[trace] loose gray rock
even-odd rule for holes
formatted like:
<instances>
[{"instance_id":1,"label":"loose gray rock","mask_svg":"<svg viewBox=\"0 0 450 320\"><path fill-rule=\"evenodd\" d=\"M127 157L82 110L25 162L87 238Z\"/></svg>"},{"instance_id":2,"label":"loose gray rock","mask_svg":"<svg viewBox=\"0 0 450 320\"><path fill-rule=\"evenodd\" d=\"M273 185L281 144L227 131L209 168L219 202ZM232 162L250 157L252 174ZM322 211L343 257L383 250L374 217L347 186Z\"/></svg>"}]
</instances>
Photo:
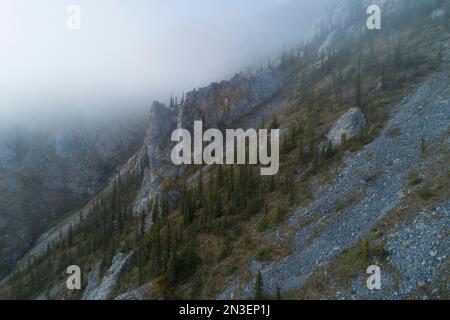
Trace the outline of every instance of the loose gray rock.
<instances>
[{"instance_id":1,"label":"loose gray rock","mask_svg":"<svg viewBox=\"0 0 450 320\"><path fill-rule=\"evenodd\" d=\"M277 284L283 294L301 287L318 267L327 265L345 249L360 241L386 213L397 206L406 192L404 188L411 170L423 172L443 156L438 152L424 159L421 150L421 140L434 141L444 136L450 126L450 103L441 104L442 96L446 95L450 82L447 70L432 75L414 92L392 107L392 116L379 136L357 153L347 154L344 159L344 164L340 170L337 179L331 184L307 207L300 207L291 218L289 223L292 228L298 225L301 219L307 219L313 216L323 220L317 228L313 225L299 230L293 238L291 254L266 266L261 270L265 293L275 295ZM392 246L388 240L387 249L391 252L398 252L399 259L392 260L393 264L400 263L408 263L409 267L396 266L399 270L409 268L420 278L405 283L401 293L405 294L439 274L439 263L429 264L432 259L444 261L447 257L441 253L440 248L445 247L444 242L436 236L439 232L426 231L426 223L417 223L416 227L425 234L435 234L437 244L430 246L427 240L422 243L424 247L416 254L421 256L417 261L409 263L400 255L407 253ZM239 298L250 298L253 292L254 280L244 288ZM393 140L387 132L394 127L400 129L401 134ZM337 208L341 201L350 198L354 200L338 213ZM417 105L426 105L422 113L417 115ZM413 241L414 237L405 235L401 241ZM434 258L429 255L429 250L437 252ZM407 272L401 273L408 277ZM359 195L355 198L355 192Z\"/></svg>"}]
</instances>

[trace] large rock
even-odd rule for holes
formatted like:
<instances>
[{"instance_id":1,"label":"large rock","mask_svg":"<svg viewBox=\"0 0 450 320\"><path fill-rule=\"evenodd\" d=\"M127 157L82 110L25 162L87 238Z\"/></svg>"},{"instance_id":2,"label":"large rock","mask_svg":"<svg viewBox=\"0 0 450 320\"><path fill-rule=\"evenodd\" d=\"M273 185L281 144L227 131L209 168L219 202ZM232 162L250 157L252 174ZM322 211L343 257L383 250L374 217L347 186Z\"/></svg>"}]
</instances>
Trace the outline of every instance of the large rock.
<instances>
[{"instance_id":1,"label":"large rock","mask_svg":"<svg viewBox=\"0 0 450 320\"><path fill-rule=\"evenodd\" d=\"M344 135L346 139L350 139L359 134L366 124L366 119L364 115L358 107L354 107L350 109L340 118L336 122L328 133L327 138L333 146L337 146L341 144Z\"/></svg>"},{"instance_id":2,"label":"large rock","mask_svg":"<svg viewBox=\"0 0 450 320\"><path fill-rule=\"evenodd\" d=\"M445 15L445 11L442 9L437 9L433 11L430 15L431 19L435 20L436 19L441 18Z\"/></svg>"}]
</instances>

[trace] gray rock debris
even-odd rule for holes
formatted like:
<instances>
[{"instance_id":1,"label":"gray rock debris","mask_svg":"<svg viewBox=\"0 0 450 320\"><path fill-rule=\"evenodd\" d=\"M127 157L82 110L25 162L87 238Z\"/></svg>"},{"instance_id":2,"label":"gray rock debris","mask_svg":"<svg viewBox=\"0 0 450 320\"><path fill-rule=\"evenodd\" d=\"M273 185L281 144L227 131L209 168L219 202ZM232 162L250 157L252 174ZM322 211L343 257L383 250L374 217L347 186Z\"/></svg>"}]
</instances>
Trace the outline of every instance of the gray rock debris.
<instances>
[{"instance_id":1,"label":"gray rock debris","mask_svg":"<svg viewBox=\"0 0 450 320\"><path fill-rule=\"evenodd\" d=\"M387 236L385 248L389 253L388 264L395 269L395 279L388 269L382 267L381 282L382 286L380 290L368 290L364 284L368 276L362 275L350 281L354 292L350 296L340 293L336 298L343 299L406 299L418 288L431 283L443 272L443 267L448 259L450 243L450 238L444 234L450 227L450 202L449 201L436 208L431 212L423 210L410 224L396 232Z\"/></svg>"},{"instance_id":2,"label":"gray rock debris","mask_svg":"<svg viewBox=\"0 0 450 320\"><path fill-rule=\"evenodd\" d=\"M391 209L396 207L404 194L403 188L412 169L423 172L442 156L438 153L425 159L422 158L421 145L422 136L427 141L434 141L446 133L450 124L450 102L442 103L442 97L446 95L450 82L446 69L445 70L431 76L414 92L406 97L392 108L393 114L380 136L357 153L347 155L344 160L344 164L335 182L307 207L299 208L290 220L291 227L297 225L301 218L307 218L313 215L326 218L316 232L304 232L300 229L298 235L292 239L293 254L272 263L261 270L264 281L264 289L266 293L275 294L277 283L283 293L299 288L319 266L326 265L347 248L359 241ZM355 191L362 190L364 193L340 212L336 213L336 208L340 201L350 198ZM252 297L254 283L250 282L241 294L242 298ZM393 127L400 128L401 135L393 139L386 133ZM421 114L417 114L417 108L420 104L426 106ZM371 172L370 179L364 177L364 172ZM415 272L420 275L419 269L425 266L420 265ZM411 286L416 286L419 282L413 282Z\"/></svg>"},{"instance_id":3,"label":"gray rock debris","mask_svg":"<svg viewBox=\"0 0 450 320\"><path fill-rule=\"evenodd\" d=\"M410 225L389 237L385 248L390 252L389 262L397 271L400 275L400 281L398 291L399 296L405 298L415 289L433 281L440 273L444 264L448 259L450 244L450 238L445 234L450 228L450 202L446 202L431 213L423 211Z\"/></svg>"}]
</instances>

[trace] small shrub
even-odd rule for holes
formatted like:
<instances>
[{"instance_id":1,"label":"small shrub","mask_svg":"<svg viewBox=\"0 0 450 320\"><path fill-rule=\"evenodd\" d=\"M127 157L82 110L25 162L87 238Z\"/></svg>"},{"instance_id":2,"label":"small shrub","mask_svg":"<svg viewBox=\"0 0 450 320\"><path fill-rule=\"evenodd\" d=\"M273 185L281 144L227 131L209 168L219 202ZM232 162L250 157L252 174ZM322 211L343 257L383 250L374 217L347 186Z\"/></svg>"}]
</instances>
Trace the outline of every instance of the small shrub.
<instances>
[{"instance_id":1,"label":"small shrub","mask_svg":"<svg viewBox=\"0 0 450 320\"><path fill-rule=\"evenodd\" d=\"M421 151L422 155L425 155L427 150L427 142L423 136L421 138Z\"/></svg>"},{"instance_id":2,"label":"small shrub","mask_svg":"<svg viewBox=\"0 0 450 320\"><path fill-rule=\"evenodd\" d=\"M232 275L236 273L238 269L238 265L234 262L233 263L225 265L224 270L224 274L227 275Z\"/></svg>"},{"instance_id":3,"label":"small shrub","mask_svg":"<svg viewBox=\"0 0 450 320\"><path fill-rule=\"evenodd\" d=\"M221 250L218 257L219 261L221 261L225 259L230 255L232 250L230 242L229 238L228 240L227 238L222 246Z\"/></svg>"},{"instance_id":4,"label":"small shrub","mask_svg":"<svg viewBox=\"0 0 450 320\"><path fill-rule=\"evenodd\" d=\"M370 242L368 238L365 238L362 243L361 252L360 250L360 255L363 260L367 262L370 262L371 258L370 249Z\"/></svg>"},{"instance_id":5,"label":"small shrub","mask_svg":"<svg viewBox=\"0 0 450 320\"><path fill-rule=\"evenodd\" d=\"M408 179L408 184L411 186L415 186L420 184L421 182L422 184L423 179L420 174L416 171L412 171L409 176Z\"/></svg>"},{"instance_id":6,"label":"small shrub","mask_svg":"<svg viewBox=\"0 0 450 320\"><path fill-rule=\"evenodd\" d=\"M400 136L401 132L399 128L397 127L393 127L395 128L391 128L387 133L388 137L393 138Z\"/></svg>"},{"instance_id":7,"label":"small shrub","mask_svg":"<svg viewBox=\"0 0 450 320\"><path fill-rule=\"evenodd\" d=\"M278 129L280 126L280 124L279 124L277 119L276 116L273 116L272 121L270 125L270 129Z\"/></svg>"},{"instance_id":8,"label":"small shrub","mask_svg":"<svg viewBox=\"0 0 450 320\"><path fill-rule=\"evenodd\" d=\"M282 222L284 218L287 213L287 210L284 208L278 208L277 211L277 223L281 223Z\"/></svg>"},{"instance_id":9,"label":"small shrub","mask_svg":"<svg viewBox=\"0 0 450 320\"><path fill-rule=\"evenodd\" d=\"M270 226L270 222L267 218L263 218L257 225L257 231L260 232L264 232L268 230Z\"/></svg>"},{"instance_id":10,"label":"small shrub","mask_svg":"<svg viewBox=\"0 0 450 320\"><path fill-rule=\"evenodd\" d=\"M260 300L264 299L263 287L264 287L263 283L263 279L260 271L258 271L258 272L255 283L254 295L254 299L256 300Z\"/></svg>"},{"instance_id":11,"label":"small shrub","mask_svg":"<svg viewBox=\"0 0 450 320\"><path fill-rule=\"evenodd\" d=\"M335 209L336 212L339 213L343 212L345 208L344 207L344 206L342 202L337 202Z\"/></svg>"},{"instance_id":12,"label":"small shrub","mask_svg":"<svg viewBox=\"0 0 450 320\"><path fill-rule=\"evenodd\" d=\"M364 263L365 264L371 263L374 257L378 257L382 259L386 259L389 255L389 253L385 248L384 243L381 243L377 245L373 245L368 237L364 238L360 246L359 253L359 257Z\"/></svg>"},{"instance_id":13,"label":"small shrub","mask_svg":"<svg viewBox=\"0 0 450 320\"><path fill-rule=\"evenodd\" d=\"M371 254L374 256L379 257L384 259L388 257L389 256L389 252L385 249L384 243L380 243L380 244L375 246L371 248Z\"/></svg>"},{"instance_id":14,"label":"small shrub","mask_svg":"<svg viewBox=\"0 0 450 320\"><path fill-rule=\"evenodd\" d=\"M255 260L262 262L265 261L269 261L270 259L270 250L266 247L262 247L264 248L259 249L257 253L256 252Z\"/></svg>"},{"instance_id":15,"label":"small shrub","mask_svg":"<svg viewBox=\"0 0 450 320\"><path fill-rule=\"evenodd\" d=\"M429 188L428 187L424 187L420 189L419 188L418 193L419 196L422 200L426 201L430 200L433 196L433 194Z\"/></svg>"},{"instance_id":16,"label":"small shrub","mask_svg":"<svg viewBox=\"0 0 450 320\"><path fill-rule=\"evenodd\" d=\"M380 173L378 169L376 168L372 168L370 169L361 171L360 174L361 178L367 183L373 181Z\"/></svg>"}]
</instances>

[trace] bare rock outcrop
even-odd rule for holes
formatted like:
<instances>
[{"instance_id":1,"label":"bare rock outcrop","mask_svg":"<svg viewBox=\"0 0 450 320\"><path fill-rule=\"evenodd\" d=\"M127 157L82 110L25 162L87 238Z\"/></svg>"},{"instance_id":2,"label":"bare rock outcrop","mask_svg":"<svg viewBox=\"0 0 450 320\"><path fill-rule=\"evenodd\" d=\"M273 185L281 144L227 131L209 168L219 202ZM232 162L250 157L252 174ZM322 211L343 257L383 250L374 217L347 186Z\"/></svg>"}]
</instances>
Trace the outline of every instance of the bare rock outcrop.
<instances>
[{"instance_id":1,"label":"bare rock outcrop","mask_svg":"<svg viewBox=\"0 0 450 320\"><path fill-rule=\"evenodd\" d=\"M237 121L274 97L287 81L287 76L282 72L276 69L268 69L248 77L238 73L230 80L212 84L206 87L189 91L182 104L170 108L159 102L154 102L151 108L149 124L145 141L148 158L148 164L141 189L135 201L133 210L135 214L141 214L145 209L150 210L151 203L157 197L161 200L164 181L169 181L181 175L184 171L183 166L175 166L171 161L170 154L175 142L171 141L171 132L178 128L186 129L192 133L194 121L203 121L204 128L220 128L231 124ZM179 196L179 192L173 190L168 193L169 202L174 202Z\"/></svg>"},{"instance_id":2,"label":"bare rock outcrop","mask_svg":"<svg viewBox=\"0 0 450 320\"><path fill-rule=\"evenodd\" d=\"M133 253L126 253L118 252L114 257L112 263L105 276L100 281L100 270L101 264L97 263L91 271L88 276L88 285L82 296L82 300L106 300L110 299L117 282Z\"/></svg>"},{"instance_id":3,"label":"bare rock outcrop","mask_svg":"<svg viewBox=\"0 0 450 320\"><path fill-rule=\"evenodd\" d=\"M340 118L336 122L328 133L327 138L333 146L337 146L341 144L344 137L349 140L359 134L366 124L366 119L364 115L358 107L354 107L350 109Z\"/></svg>"}]
</instances>

